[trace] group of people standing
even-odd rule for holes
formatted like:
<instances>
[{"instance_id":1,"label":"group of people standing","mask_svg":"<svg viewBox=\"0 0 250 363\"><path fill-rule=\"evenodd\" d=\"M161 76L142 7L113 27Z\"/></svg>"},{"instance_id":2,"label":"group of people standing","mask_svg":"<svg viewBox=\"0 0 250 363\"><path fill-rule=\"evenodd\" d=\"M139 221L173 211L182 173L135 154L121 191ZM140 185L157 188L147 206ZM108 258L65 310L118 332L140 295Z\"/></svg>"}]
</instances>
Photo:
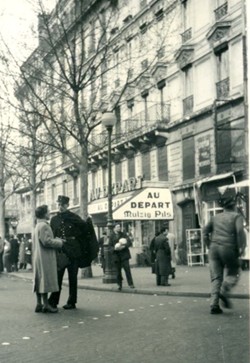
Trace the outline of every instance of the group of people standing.
<instances>
[{"instance_id":1,"label":"group of people standing","mask_svg":"<svg viewBox=\"0 0 250 363\"><path fill-rule=\"evenodd\" d=\"M52 217L49 225L49 216L48 205L43 205L36 208L36 217L37 221L33 241L33 260L34 282L34 291L37 297L37 304L34 312L43 312L56 313L58 310L57 306L59 303L63 278L66 268L68 272L69 284L69 295L66 304L62 307L67 310L76 308L77 298L77 277L79 268L88 267L96 257L98 252L98 245L91 220L85 221L77 215L68 210L69 204L69 198L66 196L59 196L57 201L59 210L58 214ZM49 297L47 293L51 293Z\"/></svg>"},{"instance_id":2,"label":"group of people standing","mask_svg":"<svg viewBox=\"0 0 250 363\"><path fill-rule=\"evenodd\" d=\"M20 242L18 237L14 235L10 235L10 237L3 239L0 236L0 272L6 271L7 272L15 272L19 269L25 269L29 263L31 267L31 239L30 241L23 237L22 237Z\"/></svg>"}]
</instances>

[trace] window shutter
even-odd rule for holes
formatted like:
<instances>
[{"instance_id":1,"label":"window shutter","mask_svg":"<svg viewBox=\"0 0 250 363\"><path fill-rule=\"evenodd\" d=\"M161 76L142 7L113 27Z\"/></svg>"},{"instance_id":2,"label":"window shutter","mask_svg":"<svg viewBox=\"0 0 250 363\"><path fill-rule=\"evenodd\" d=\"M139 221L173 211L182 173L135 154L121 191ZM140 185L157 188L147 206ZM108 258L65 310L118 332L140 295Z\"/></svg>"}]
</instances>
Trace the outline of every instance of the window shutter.
<instances>
[{"instance_id":1,"label":"window shutter","mask_svg":"<svg viewBox=\"0 0 250 363\"><path fill-rule=\"evenodd\" d=\"M183 180L190 179L194 178L195 174L195 155L194 142L194 138L193 136L182 140L184 141L182 142L183 148L183 159L182 157L183 165Z\"/></svg>"},{"instance_id":2,"label":"window shutter","mask_svg":"<svg viewBox=\"0 0 250 363\"><path fill-rule=\"evenodd\" d=\"M150 156L149 152L142 154L142 163L143 179L145 180L149 180L151 179L150 166Z\"/></svg>"},{"instance_id":3,"label":"window shutter","mask_svg":"<svg viewBox=\"0 0 250 363\"><path fill-rule=\"evenodd\" d=\"M159 181L167 181L168 179L168 172L167 153L167 147L166 145L162 147L159 147L158 150L158 173Z\"/></svg>"},{"instance_id":4,"label":"window shutter","mask_svg":"<svg viewBox=\"0 0 250 363\"><path fill-rule=\"evenodd\" d=\"M133 156L132 158L128 159L128 177L130 178L135 177L135 160Z\"/></svg>"},{"instance_id":5,"label":"window shutter","mask_svg":"<svg viewBox=\"0 0 250 363\"><path fill-rule=\"evenodd\" d=\"M121 163L119 163L115 165L115 176L116 182L121 182L122 180L122 167Z\"/></svg>"}]
</instances>

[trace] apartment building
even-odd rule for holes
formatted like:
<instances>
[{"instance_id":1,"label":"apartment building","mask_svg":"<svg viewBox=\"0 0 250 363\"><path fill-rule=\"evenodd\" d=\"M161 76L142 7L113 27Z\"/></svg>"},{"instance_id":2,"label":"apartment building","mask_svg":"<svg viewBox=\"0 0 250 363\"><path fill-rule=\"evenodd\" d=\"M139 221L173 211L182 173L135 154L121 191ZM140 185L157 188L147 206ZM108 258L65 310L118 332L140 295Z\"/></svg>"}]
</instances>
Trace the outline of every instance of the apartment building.
<instances>
[{"instance_id":1,"label":"apartment building","mask_svg":"<svg viewBox=\"0 0 250 363\"><path fill-rule=\"evenodd\" d=\"M110 40L107 61L101 63L102 75L85 92L83 98L90 103L96 103L100 110L114 109L117 121L113 131L112 150L113 216L133 238L133 255L150 242L163 223L168 222L170 230L175 234L179 247L185 250L187 230L200 228L218 209L217 187L247 178L247 154L245 138L246 122L244 99L244 57L243 47L244 35L243 1L239 0L153 0L120 0L116 1L89 1L85 9L86 15L82 20L91 34L84 47L89 58L95 53L100 31L94 20L97 13L103 18L105 13L109 20L105 25ZM107 196L108 173L107 166L107 147L103 147L104 129L100 124L91 133L88 163L88 213L92 216L98 235L106 225L108 207ZM44 199L54 214L57 210L56 199L58 194L67 194L71 199L70 208L78 214L81 197L79 173L68 157L57 155L49 164L51 171L44 185ZM59 0L56 9L61 9L69 25L73 22L75 9L73 1ZM76 150L80 147L73 143L71 147ZM196 200L201 194L202 202ZM94 89L98 90L93 99ZM195 191L199 186L199 194Z\"/></svg>"}]
</instances>

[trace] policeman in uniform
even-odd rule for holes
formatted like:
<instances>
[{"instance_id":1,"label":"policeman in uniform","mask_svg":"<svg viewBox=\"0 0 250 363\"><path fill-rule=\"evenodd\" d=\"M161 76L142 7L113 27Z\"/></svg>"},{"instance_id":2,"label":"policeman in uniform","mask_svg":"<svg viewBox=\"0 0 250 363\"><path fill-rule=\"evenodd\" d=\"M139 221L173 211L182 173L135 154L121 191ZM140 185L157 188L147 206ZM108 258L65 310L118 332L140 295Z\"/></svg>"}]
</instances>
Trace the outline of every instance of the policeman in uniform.
<instances>
[{"instance_id":1,"label":"policeman in uniform","mask_svg":"<svg viewBox=\"0 0 250 363\"><path fill-rule=\"evenodd\" d=\"M64 309L75 309L77 300L77 283L78 267L86 267L90 265L91 261L86 261L88 258L88 243L86 238L87 232L87 223L77 215L68 210L69 204L69 197L65 196L59 195L57 200L59 211L57 215L52 217L50 224L55 237L61 238L65 241L62 252L66 254L69 261L68 265L60 268L58 268L58 277L59 291L51 293L49 300L50 305L56 308L59 302L63 278L66 267L67 268L69 281L69 296L66 305L63 306Z\"/></svg>"}]
</instances>

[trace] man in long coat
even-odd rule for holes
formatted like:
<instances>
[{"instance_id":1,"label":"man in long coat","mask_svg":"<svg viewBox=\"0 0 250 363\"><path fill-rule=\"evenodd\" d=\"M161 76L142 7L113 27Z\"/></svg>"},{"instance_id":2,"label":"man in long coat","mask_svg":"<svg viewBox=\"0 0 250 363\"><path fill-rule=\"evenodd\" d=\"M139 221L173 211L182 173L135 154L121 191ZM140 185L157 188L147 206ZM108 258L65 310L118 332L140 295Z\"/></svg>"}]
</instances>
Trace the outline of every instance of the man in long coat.
<instances>
[{"instance_id":1,"label":"man in long coat","mask_svg":"<svg viewBox=\"0 0 250 363\"><path fill-rule=\"evenodd\" d=\"M59 213L51 218L51 227L55 237L59 237L66 241L63 246L63 251L69 259L68 265L58 269L58 277L59 291L52 293L49 299L50 304L54 307L58 306L62 285L63 278L66 268L68 272L69 282L69 294L67 302L63 307L65 309L75 309L77 301L77 282L78 268L90 266L91 262L91 258L88 247L88 231L86 222L74 213L68 210L69 204L69 198L66 196L59 196L57 201L59 209Z\"/></svg>"},{"instance_id":2,"label":"man in long coat","mask_svg":"<svg viewBox=\"0 0 250 363\"><path fill-rule=\"evenodd\" d=\"M167 235L168 231L167 227L163 227L159 235L155 237L154 248L155 248L156 258L156 271L157 285L167 286L171 286L168 282L168 278L171 273L171 252L169 244L167 239Z\"/></svg>"}]
</instances>

